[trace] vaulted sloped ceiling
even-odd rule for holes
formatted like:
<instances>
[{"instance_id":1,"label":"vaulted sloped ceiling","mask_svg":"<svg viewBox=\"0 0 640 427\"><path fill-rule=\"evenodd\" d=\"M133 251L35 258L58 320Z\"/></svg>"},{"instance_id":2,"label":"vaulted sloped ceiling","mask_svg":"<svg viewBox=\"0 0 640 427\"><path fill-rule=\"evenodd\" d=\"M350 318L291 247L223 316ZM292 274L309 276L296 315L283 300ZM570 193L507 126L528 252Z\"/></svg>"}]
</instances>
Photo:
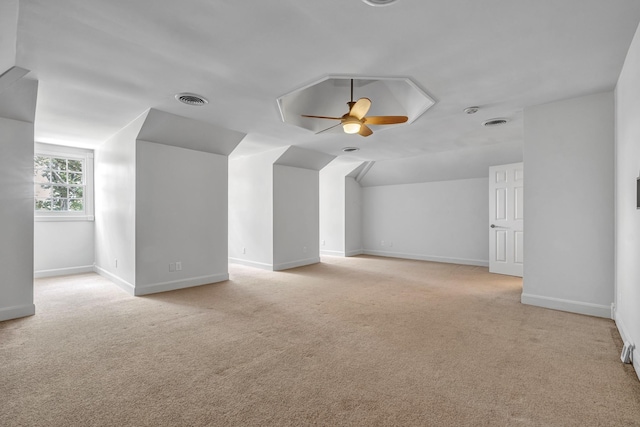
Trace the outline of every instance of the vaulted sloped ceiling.
<instances>
[{"instance_id":1,"label":"vaulted sloped ceiling","mask_svg":"<svg viewBox=\"0 0 640 427\"><path fill-rule=\"evenodd\" d=\"M460 178L484 174L491 163L519 161L522 157L522 112L525 107L614 88L627 50L640 19L640 3L636 0L540 0L536 1L474 0L400 0L387 7L370 7L360 0L297 1L293 0L247 1L203 0L24 0L19 2L16 36L15 65L31 70L30 76L40 81L35 129L37 141L95 147L150 107L248 134L231 156L238 156L281 146L294 145L343 157L342 146L357 146L361 150L349 155L355 160L376 161L362 184L369 185ZM319 134L281 121L276 98L330 75L408 77L437 103L412 124L378 132L368 138L340 133ZM178 92L194 92L209 99L207 106L189 108L173 99ZM496 117L509 118L509 124L499 128L482 128L482 121ZM463 114L463 108L474 105L481 107L475 115ZM1 59L5 59L5 31L3 27ZM2 7L16 5L18 0L8 0Z\"/></svg>"}]
</instances>

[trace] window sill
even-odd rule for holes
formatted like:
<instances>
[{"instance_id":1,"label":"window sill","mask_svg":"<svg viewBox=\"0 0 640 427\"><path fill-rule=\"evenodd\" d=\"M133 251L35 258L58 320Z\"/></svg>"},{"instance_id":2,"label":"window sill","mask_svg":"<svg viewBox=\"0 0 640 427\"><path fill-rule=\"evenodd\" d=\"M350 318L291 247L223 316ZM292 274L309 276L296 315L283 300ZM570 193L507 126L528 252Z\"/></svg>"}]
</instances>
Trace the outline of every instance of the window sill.
<instances>
[{"instance_id":1,"label":"window sill","mask_svg":"<svg viewBox=\"0 0 640 427\"><path fill-rule=\"evenodd\" d=\"M61 222L78 221L76 222L85 221L94 221L94 216L90 215L80 215L74 216L70 215L64 216L65 215L56 216L52 215L40 216L34 216L34 221L39 222Z\"/></svg>"}]
</instances>

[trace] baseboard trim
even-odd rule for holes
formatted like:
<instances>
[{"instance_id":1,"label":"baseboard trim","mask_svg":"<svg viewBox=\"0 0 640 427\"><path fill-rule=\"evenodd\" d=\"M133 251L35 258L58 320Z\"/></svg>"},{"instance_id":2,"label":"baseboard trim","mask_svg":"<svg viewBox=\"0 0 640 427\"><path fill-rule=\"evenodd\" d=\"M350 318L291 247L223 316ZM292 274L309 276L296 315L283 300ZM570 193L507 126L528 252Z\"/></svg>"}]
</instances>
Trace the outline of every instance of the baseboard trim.
<instances>
[{"instance_id":1,"label":"baseboard trim","mask_svg":"<svg viewBox=\"0 0 640 427\"><path fill-rule=\"evenodd\" d=\"M93 273L94 271L94 265L87 265L85 266L69 267L65 268L44 270L34 271L34 278L38 279L41 278L62 276L78 274Z\"/></svg>"},{"instance_id":2,"label":"baseboard trim","mask_svg":"<svg viewBox=\"0 0 640 427\"><path fill-rule=\"evenodd\" d=\"M583 302L550 297L534 295L523 293L521 295L521 302L524 304L557 310L592 316L611 319L611 307L607 305L603 305Z\"/></svg>"},{"instance_id":3,"label":"baseboard trim","mask_svg":"<svg viewBox=\"0 0 640 427\"><path fill-rule=\"evenodd\" d=\"M312 257L314 258L309 258L301 260L287 262L273 265L273 271L280 271L303 266L315 264L321 262L320 257Z\"/></svg>"},{"instance_id":4,"label":"baseboard trim","mask_svg":"<svg viewBox=\"0 0 640 427\"><path fill-rule=\"evenodd\" d=\"M271 271L273 271L273 265L271 264L264 263L247 260L238 258L232 258L230 257L228 262L232 263L261 269Z\"/></svg>"},{"instance_id":5,"label":"baseboard trim","mask_svg":"<svg viewBox=\"0 0 640 427\"><path fill-rule=\"evenodd\" d=\"M328 256L345 257L346 255L344 251L324 250L320 250L320 255Z\"/></svg>"},{"instance_id":6,"label":"baseboard trim","mask_svg":"<svg viewBox=\"0 0 640 427\"><path fill-rule=\"evenodd\" d=\"M346 254L347 257L356 256L364 254L364 252L362 249L359 249L355 250L347 251Z\"/></svg>"},{"instance_id":7,"label":"baseboard trim","mask_svg":"<svg viewBox=\"0 0 640 427\"><path fill-rule=\"evenodd\" d=\"M629 336L628 331L623 321L617 315L617 310L614 320L623 342L630 342L635 344L632 356L632 364L634 368L636 374L640 381L640 350L638 347L638 343L634 343L633 339Z\"/></svg>"},{"instance_id":8,"label":"baseboard trim","mask_svg":"<svg viewBox=\"0 0 640 427\"><path fill-rule=\"evenodd\" d=\"M135 296L139 296L152 294L200 286L229 280L229 273L223 273L221 274L211 275L177 280L144 285L135 286Z\"/></svg>"},{"instance_id":9,"label":"baseboard trim","mask_svg":"<svg viewBox=\"0 0 640 427\"><path fill-rule=\"evenodd\" d=\"M94 267L94 272L108 279L126 292L133 296L135 293L135 286L117 276L102 268L96 265Z\"/></svg>"},{"instance_id":10,"label":"baseboard trim","mask_svg":"<svg viewBox=\"0 0 640 427\"><path fill-rule=\"evenodd\" d=\"M403 253L372 250L364 249L361 253L368 255L396 258L408 259L446 263L475 266L488 267L490 262L484 260L480 260L456 258L445 257Z\"/></svg>"},{"instance_id":11,"label":"baseboard trim","mask_svg":"<svg viewBox=\"0 0 640 427\"><path fill-rule=\"evenodd\" d=\"M0 309L0 321L4 321L26 317L35 315L35 304L27 304L25 305L15 306L3 308Z\"/></svg>"}]
</instances>

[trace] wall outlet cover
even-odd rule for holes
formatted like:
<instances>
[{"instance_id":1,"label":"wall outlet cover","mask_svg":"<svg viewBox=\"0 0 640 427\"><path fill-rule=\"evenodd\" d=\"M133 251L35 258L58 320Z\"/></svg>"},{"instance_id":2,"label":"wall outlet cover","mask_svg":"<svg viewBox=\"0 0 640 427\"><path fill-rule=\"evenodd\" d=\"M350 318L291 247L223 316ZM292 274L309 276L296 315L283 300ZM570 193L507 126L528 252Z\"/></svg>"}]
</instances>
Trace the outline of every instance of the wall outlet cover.
<instances>
[{"instance_id":1,"label":"wall outlet cover","mask_svg":"<svg viewBox=\"0 0 640 427\"><path fill-rule=\"evenodd\" d=\"M621 355L621 359L622 363L628 364L631 363L631 354L633 350L634 346L630 343L625 341L622 351Z\"/></svg>"}]
</instances>

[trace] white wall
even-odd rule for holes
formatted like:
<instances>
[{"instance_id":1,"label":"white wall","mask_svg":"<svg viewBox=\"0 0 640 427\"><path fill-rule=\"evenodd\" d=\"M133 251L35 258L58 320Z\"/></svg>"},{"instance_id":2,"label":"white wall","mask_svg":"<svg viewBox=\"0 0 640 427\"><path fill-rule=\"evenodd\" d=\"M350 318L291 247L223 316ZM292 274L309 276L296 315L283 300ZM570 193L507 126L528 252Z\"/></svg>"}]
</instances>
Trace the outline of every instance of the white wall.
<instances>
[{"instance_id":1,"label":"white wall","mask_svg":"<svg viewBox=\"0 0 640 427\"><path fill-rule=\"evenodd\" d=\"M92 272L95 256L94 221L49 221L43 222L35 221L34 226L34 277L43 277Z\"/></svg>"},{"instance_id":2,"label":"white wall","mask_svg":"<svg viewBox=\"0 0 640 427\"><path fill-rule=\"evenodd\" d=\"M319 174L317 170L306 169L275 164L273 168L273 246L274 254L273 267L275 271L320 262L319 253Z\"/></svg>"},{"instance_id":3,"label":"white wall","mask_svg":"<svg viewBox=\"0 0 640 427\"><path fill-rule=\"evenodd\" d=\"M615 319L623 339L635 345L633 361L636 372L640 378L640 306L640 210L636 209L636 180L640 174L640 26L631 45L615 91L616 101L616 260L615 265L616 287L616 304Z\"/></svg>"},{"instance_id":4,"label":"white wall","mask_svg":"<svg viewBox=\"0 0 640 427\"><path fill-rule=\"evenodd\" d=\"M326 255L345 256L345 202L346 198L345 189L345 172L340 168L334 168L331 164L319 171L319 222L320 244L321 254Z\"/></svg>"},{"instance_id":5,"label":"white wall","mask_svg":"<svg viewBox=\"0 0 640 427\"><path fill-rule=\"evenodd\" d=\"M0 321L35 314L35 307L33 303L33 220L34 216L33 185L34 128L33 121L38 82L22 79L0 95L0 168L3 172L0 176L0 266ZM27 111L26 117L12 117L13 113L23 109Z\"/></svg>"},{"instance_id":6,"label":"white wall","mask_svg":"<svg viewBox=\"0 0 640 427\"><path fill-rule=\"evenodd\" d=\"M273 262L273 163L285 149L280 149L245 157L229 159L229 257L231 261L260 268L271 269Z\"/></svg>"},{"instance_id":7,"label":"white wall","mask_svg":"<svg viewBox=\"0 0 640 427\"><path fill-rule=\"evenodd\" d=\"M343 256L350 256L362 253L362 230L361 187L354 177L365 166L363 161L355 161L337 157L319 171L319 185L320 207L319 225L320 233L320 253L324 255Z\"/></svg>"},{"instance_id":8,"label":"white wall","mask_svg":"<svg viewBox=\"0 0 640 427\"><path fill-rule=\"evenodd\" d=\"M85 167L87 184L85 195L88 199L86 207L88 218L74 219L68 217L61 221L56 218L50 218L36 217L34 225L34 278L93 272L95 257L95 231L93 217L93 206L90 206L90 202L93 198L93 150L89 150L55 145L35 143L35 153L60 153L64 156L71 154L88 157Z\"/></svg>"},{"instance_id":9,"label":"white wall","mask_svg":"<svg viewBox=\"0 0 640 427\"><path fill-rule=\"evenodd\" d=\"M527 173L524 201L526 238L524 243L525 261L522 302L540 306L610 318L610 308L614 295L614 271L613 267L614 239L614 100L612 91L529 108L525 110L524 142L524 161Z\"/></svg>"},{"instance_id":10,"label":"white wall","mask_svg":"<svg viewBox=\"0 0 640 427\"><path fill-rule=\"evenodd\" d=\"M134 294L135 277L136 271L135 258L136 182L136 138L145 120L145 115L143 114L99 147L95 152L94 164L95 178L95 262L97 271L106 276L128 292Z\"/></svg>"},{"instance_id":11,"label":"white wall","mask_svg":"<svg viewBox=\"0 0 640 427\"><path fill-rule=\"evenodd\" d=\"M461 180L372 187L363 187L363 244L365 253L376 255L475 265L488 265L488 177Z\"/></svg>"},{"instance_id":12,"label":"white wall","mask_svg":"<svg viewBox=\"0 0 640 427\"><path fill-rule=\"evenodd\" d=\"M138 140L136 155L136 271L135 287L137 295L228 280L227 227L227 156L220 155ZM181 262L182 271L170 271L170 263Z\"/></svg>"},{"instance_id":13,"label":"white wall","mask_svg":"<svg viewBox=\"0 0 640 427\"><path fill-rule=\"evenodd\" d=\"M362 226L362 189L360 185L353 177L348 176L344 178L345 184L345 256L351 256L363 253Z\"/></svg>"}]
</instances>

